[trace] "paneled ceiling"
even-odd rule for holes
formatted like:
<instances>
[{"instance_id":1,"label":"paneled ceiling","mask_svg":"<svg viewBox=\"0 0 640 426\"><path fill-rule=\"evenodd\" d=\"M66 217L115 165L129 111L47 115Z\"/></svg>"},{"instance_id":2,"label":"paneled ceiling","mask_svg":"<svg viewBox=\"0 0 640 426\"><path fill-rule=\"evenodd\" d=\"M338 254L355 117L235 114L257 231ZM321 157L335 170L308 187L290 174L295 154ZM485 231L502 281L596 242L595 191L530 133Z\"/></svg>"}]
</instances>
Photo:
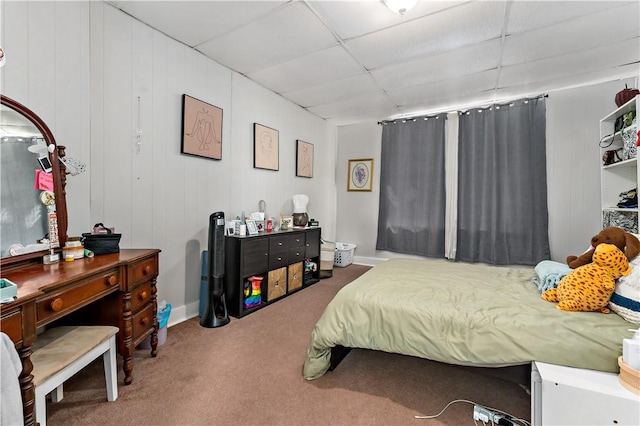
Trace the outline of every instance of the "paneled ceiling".
<instances>
[{"instance_id":1,"label":"paneled ceiling","mask_svg":"<svg viewBox=\"0 0 640 426\"><path fill-rule=\"evenodd\" d=\"M117 8L334 124L339 125L462 109L574 87L640 75L640 1L535 1L513 0L476 1L419 1L415 7L401 16L391 11L380 0L358 1L239 1L109 1Z\"/></svg>"}]
</instances>

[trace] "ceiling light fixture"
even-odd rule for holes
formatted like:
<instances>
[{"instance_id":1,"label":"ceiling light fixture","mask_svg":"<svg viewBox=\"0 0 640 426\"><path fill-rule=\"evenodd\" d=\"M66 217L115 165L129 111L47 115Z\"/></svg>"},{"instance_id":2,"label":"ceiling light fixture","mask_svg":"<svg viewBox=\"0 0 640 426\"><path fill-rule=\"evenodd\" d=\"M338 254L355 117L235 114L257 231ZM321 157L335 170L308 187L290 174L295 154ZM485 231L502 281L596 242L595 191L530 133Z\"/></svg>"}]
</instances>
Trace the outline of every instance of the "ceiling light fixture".
<instances>
[{"instance_id":1,"label":"ceiling light fixture","mask_svg":"<svg viewBox=\"0 0 640 426\"><path fill-rule=\"evenodd\" d=\"M412 9L417 4L418 0L382 0L385 5L392 11L402 16L408 11Z\"/></svg>"}]
</instances>

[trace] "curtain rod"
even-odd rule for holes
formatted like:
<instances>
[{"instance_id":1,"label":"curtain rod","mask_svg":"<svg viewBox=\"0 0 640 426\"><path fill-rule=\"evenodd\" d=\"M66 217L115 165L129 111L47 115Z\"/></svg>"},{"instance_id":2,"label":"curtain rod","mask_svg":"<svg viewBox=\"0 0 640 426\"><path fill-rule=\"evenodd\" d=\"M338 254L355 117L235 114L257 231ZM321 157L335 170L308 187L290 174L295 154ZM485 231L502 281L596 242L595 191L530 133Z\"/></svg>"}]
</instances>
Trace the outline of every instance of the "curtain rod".
<instances>
[{"instance_id":1,"label":"curtain rod","mask_svg":"<svg viewBox=\"0 0 640 426\"><path fill-rule=\"evenodd\" d=\"M411 121L415 121L419 119L424 119L425 121L432 118L438 119L440 115L456 112L460 114L466 113L474 109L483 110L489 109L495 107L499 108L505 106L513 106L515 102L522 101L526 103L530 100L548 98L548 93L535 96L515 99L513 100L496 103L482 107L471 107L458 110L454 109L446 112L441 112L433 114L405 117L389 120L378 121L377 124L380 125L395 124L399 120L403 122Z\"/></svg>"}]
</instances>

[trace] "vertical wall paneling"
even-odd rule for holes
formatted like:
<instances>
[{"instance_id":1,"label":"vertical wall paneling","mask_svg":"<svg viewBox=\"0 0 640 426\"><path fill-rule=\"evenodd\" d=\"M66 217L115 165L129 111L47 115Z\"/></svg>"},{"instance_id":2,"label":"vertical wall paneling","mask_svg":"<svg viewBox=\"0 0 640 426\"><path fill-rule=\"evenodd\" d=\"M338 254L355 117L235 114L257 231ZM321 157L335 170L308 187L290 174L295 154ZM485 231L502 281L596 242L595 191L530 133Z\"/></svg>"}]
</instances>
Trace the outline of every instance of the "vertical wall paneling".
<instances>
[{"instance_id":1,"label":"vertical wall paneling","mask_svg":"<svg viewBox=\"0 0 640 426\"><path fill-rule=\"evenodd\" d=\"M153 98L152 85L154 71L153 44L153 32L151 28L136 21L132 21L132 84L130 100L131 110L131 127L127 129L129 133L127 141L131 155L131 178L130 187L132 188L131 211L147 213L129 215L131 230L131 240L141 247L152 247L153 224L149 209L153 202L152 182L153 170L153 135L151 131ZM136 133L139 129L142 133L139 139Z\"/></svg>"},{"instance_id":2,"label":"vertical wall paneling","mask_svg":"<svg viewBox=\"0 0 640 426\"><path fill-rule=\"evenodd\" d=\"M55 86L55 128L54 133L58 144L66 146L66 156L88 164L90 160L90 73L90 65L87 59L90 53L89 23L88 19L90 3L86 2L52 2L55 7L54 66ZM67 185L71 190L67 190L67 204L75 208L69 210L70 236L78 236L83 232L87 232L91 227L89 211L85 203L86 197L90 190L90 174L86 171L75 176L68 176ZM80 205L86 206L80 210L74 207Z\"/></svg>"},{"instance_id":3,"label":"vertical wall paneling","mask_svg":"<svg viewBox=\"0 0 640 426\"><path fill-rule=\"evenodd\" d=\"M173 141L173 137L169 137L167 120L168 112L167 107L170 96L167 90L168 86L168 44L173 42L158 32L154 32L152 49L154 69L149 82L152 86L151 90L153 94L151 103L152 117L144 126L143 144L142 148L143 156L151 162L152 168L151 203L147 212L148 219L152 224L152 240L149 247L167 247L166 232L168 228L166 207L168 203L167 192L167 183L169 179L167 171L167 148L169 140ZM164 260L166 256L163 250L161 254L161 272L164 272Z\"/></svg>"},{"instance_id":4,"label":"vertical wall paneling","mask_svg":"<svg viewBox=\"0 0 640 426\"><path fill-rule=\"evenodd\" d=\"M185 203L186 199L185 188L185 168L184 157L179 154L180 150L181 112L181 95L184 91L186 80L185 69L188 55L183 46L170 42L166 54L170 59L168 63L168 85L166 89L170 96L166 98L167 105L166 118L168 125L166 130L168 138L165 152L167 157L166 170L167 203L164 207L166 211L167 229L166 228L167 244L163 249L164 277L167 283L182 283L179 288L169 284L163 293L168 300L183 300L184 289L185 240L187 224L185 222Z\"/></svg>"},{"instance_id":5,"label":"vertical wall paneling","mask_svg":"<svg viewBox=\"0 0 640 426\"><path fill-rule=\"evenodd\" d=\"M0 23L3 23L0 26L0 47L6 48L5 39L5 27L4 23L5 9L5 1L0 2ZM5 93L5 69L0 68L0 92Z\"/></svg>"},{"instance_id":6,"label":"vertical wall paneling","mask_svg":"<svg viewBox=\"0 0 640 426\"><path fill-rule=\"evenodd\" d=\"M28 103L29 83L29 72L25 72L25 67L28 67L29 58L29 39L28 32L29 28L27 24L29 20L29 4L25 2L10 2L2 1L3 10L1 31L3 35L2 46L6 54L6 64L0 71L3 78L3 85L2 90L4 94L17 100L24 104Z\"/></svg>"},{"instance_id":7,"label":"vertical wall paneling","mask_svg":"<svg viewBox=\"0 0 640 426\"><path fill-rule=\"evenodd\" d=\"M104 83L105 65L104 45L105 41L105 4L101 2L90 2L90 95L90 115L91 119L90 158L88 171L91 187L88 201L90 218L104 218L105 208L105 170L106 166L103 160L110 149L105 142L105 107L104 103L105 93Z\"/></svg>"},{"instance_id":8,"label":"vertical wall paneling","mask_svg":"<svg viewBox=\"0 0 640 426\"><path fill-rule=\"evenodd\" d=\"M28 57L29 83L26 104L36 112L48 125L56 135L55 104L55 96L56 92L55 81L55 2L33 3L29 2L28 7L28 13L29 21L38 23L35 25L28 25L27 35L29 44L28 49Z\"/></svg>"},{"instance_id":9,"label":"vertical wall paneling","mask_svg":"<svg viewBox=\"0 0 640 426\"><path fill-rule=\"evenodd\" d=\"M115 227L122 235L121 244L125 247L130 247L132 243L131 214L132 201L131 170L132 155L131 151L132 81L132 34L133 20L115 9L107 6L104 15L104 89L103 93L104 105L104 145L109 148L104 152L105 156L101 160L104 164L104 216L95 220Z\"/></svg>"}]
</instances>

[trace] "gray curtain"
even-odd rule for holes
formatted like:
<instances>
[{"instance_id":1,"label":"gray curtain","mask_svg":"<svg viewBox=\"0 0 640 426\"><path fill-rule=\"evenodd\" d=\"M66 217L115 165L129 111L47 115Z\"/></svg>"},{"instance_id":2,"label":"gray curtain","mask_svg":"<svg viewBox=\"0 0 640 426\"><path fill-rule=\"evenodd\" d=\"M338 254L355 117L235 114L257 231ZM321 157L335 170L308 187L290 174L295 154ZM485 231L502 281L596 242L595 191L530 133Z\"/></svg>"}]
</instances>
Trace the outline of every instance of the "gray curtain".
<instances>
[{"instance_id":1,"label":"gray curtain","mask_svg":"<svg viewBox=\"0 0 640 426\"><path fill-rule=\"evenodd\" d=\"M432 117L427 120L419 118L405 122L388 123L383 126L380 177L380 200L376 249L432 257L444 257L445 203L445 129L446 115Z\"/></svg>"},{"instance_id":2,"label":"gray curtain","mask_svg":"<svg viewBox=\"0 0 640 426\"><path fill-rule=\"evenodd\" d=\"M512 106L471 111L460 116L459 139L459 160L457 260L495 264L513 264L534 265L544 259L549 259L547 192L546 177L545 98L516 102Z\"/></svg>"}]
</instances>

